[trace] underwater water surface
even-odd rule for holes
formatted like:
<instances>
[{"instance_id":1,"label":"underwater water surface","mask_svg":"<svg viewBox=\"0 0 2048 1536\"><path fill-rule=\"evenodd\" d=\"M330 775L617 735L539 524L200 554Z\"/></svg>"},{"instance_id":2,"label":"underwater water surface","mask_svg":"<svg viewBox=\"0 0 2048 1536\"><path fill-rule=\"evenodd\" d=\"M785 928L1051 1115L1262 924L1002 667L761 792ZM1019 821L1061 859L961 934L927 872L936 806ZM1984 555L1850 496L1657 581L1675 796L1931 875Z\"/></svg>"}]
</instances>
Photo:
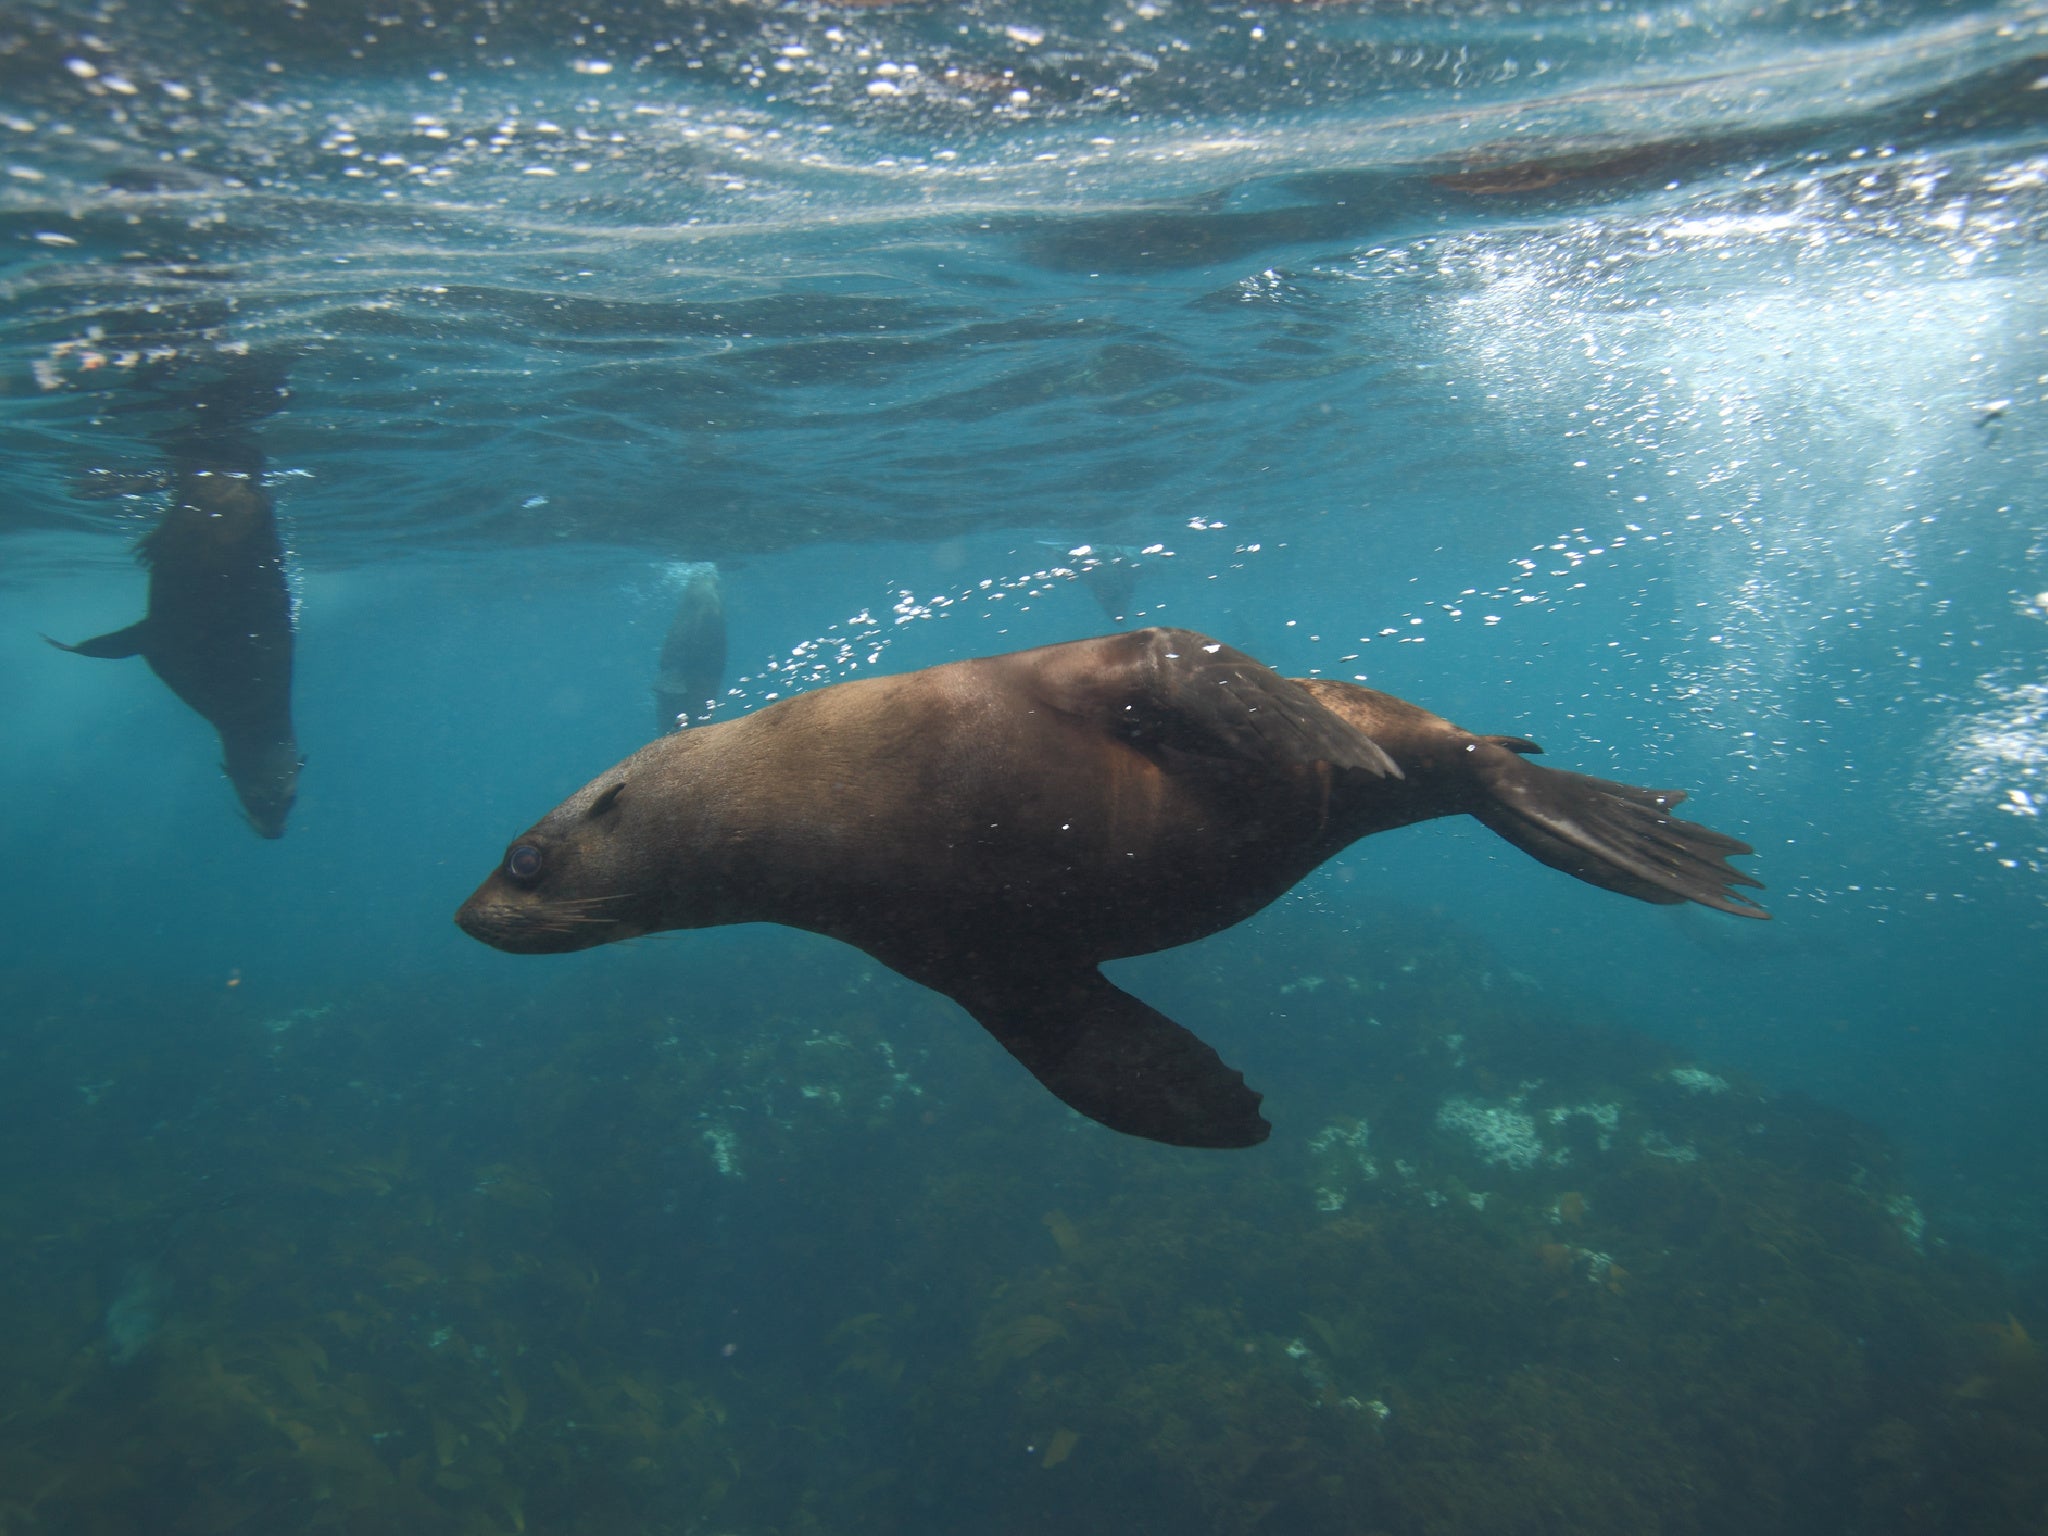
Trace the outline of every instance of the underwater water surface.
<instances>
[{"instance_id":1,"label":"underwater water surface","mask_svg":"<svg viewBox=\"0 0 2048 1536\"><path fill-rule=\"evenodd\" d=\"M2048 1044L2048 14L2035 4L1186 4L212 4L24 2L0 10L0 794L0 1232L0 1532L859 1532L2021 1532L2048 1522ZM1463 819L1362 841L1244 925L1109 973L1210 1042L1264 1094L1272 1140L1228 1154L1139 1143L1068 1112L952 1003L825 939L767 926L669 935L552 958L496 954L450 920L522 827L655 734L671 616L713 565L724 618L714 721L838 681L1161 622L1204 630L1289 674L1367 682L1481 730L1535 738L1553 765L1689 794L1686 814L1751 843L1771 923L1642 904L1568 880ZM276 511L293 606L292 722L305 762L281 839L245 824L214 731L142 664L57 651L140 618L151 579L133 557L207 453L253 473Z\"/></svg>"}]
</instances>

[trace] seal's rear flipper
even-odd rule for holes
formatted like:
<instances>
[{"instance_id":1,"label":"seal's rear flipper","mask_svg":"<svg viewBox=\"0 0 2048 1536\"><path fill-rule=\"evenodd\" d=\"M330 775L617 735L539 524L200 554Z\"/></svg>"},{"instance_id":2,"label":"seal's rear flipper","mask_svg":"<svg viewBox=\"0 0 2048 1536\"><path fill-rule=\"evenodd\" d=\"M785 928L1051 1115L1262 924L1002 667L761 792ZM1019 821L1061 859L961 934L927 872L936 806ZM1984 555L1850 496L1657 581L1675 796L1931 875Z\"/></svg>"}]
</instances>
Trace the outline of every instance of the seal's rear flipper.
<instances>
[{"instance_id":1,"label":"seal's rear flipper","mask_svg":"<svg viewBox=\"0 0 2048 1536\"><path fill-rule=\"evenodd\" d=\"M1079 1112L1117 1131L1173 1145L1235 1149L1263 1143L1272 1129L1257 1110L1262 1096L1194 1034L1115 986L1091 966L1086 970L1017 975L1000 984L939 985L959 1002L1057 1097Z\"/></svg>"},{"instance_id":2,"label":"seal's rear flipper","mask_svg":"<svg viewBox=\"0 0 2048 1536\"><path fill-rule=\"evenodd\" d=\"M72 645L44 636L46 642L61 650L75 654L104 659L115 659L131 657L141 654L146 640L146 619L126 628Z\"/></svg>"},{"instance_id":3,"label":"seal's rear flipper","mask_svg":"<svg viewBox=\"0 0 2048 1536\"><path fill-rule=\"evenodd\" d=\"M1478 820L1538 860L1592 884L1652 903L1673 904L1689 901L1744 917L1767 918L1770 914L1735 887L1761 888L1761 883L1724 862L1755 850L1741 841L1668 814L1686 795L1677 791L1655 791L1537 765L1503 754L1481 771L1488 797L1472 812Z\"/></svg>"}]
</instances>

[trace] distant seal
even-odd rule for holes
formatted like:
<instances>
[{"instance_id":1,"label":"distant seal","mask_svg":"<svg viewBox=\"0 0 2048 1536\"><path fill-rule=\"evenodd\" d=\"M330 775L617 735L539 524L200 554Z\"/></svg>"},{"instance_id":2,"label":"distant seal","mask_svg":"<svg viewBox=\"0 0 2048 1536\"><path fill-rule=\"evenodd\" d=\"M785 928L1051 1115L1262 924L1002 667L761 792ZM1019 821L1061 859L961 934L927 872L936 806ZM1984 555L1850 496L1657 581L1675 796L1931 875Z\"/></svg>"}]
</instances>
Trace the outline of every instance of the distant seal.
<instances>
[{"instance_id":1,"label":"distant seal","mask_svg":"<svg viewBox=\"0 0 2048 1536\"><path fill-rule=\"evenodd\" d=\"M664 639L653 690L660 730L667 731L707 718L715 708L727 660L727 629L718 567L712 562L686 564L678 570L681 586L672 620Z\"/></svg>"},{"instance_id":2,"label":"distant seal","mask_svg":"<svg viewBox=\"0 0 2048 1536\"><path fill-rule=\"evenodd\" d=\"M1536 858L1588 882L1654 903L1694 902L1747 917L1766 915L1735 888L1758 883L1724 862L1749 846L1669 814L1683 797L1545 768L1523 760L1538 747L1516 737L1474 735L1408 702L1346 683L1284 679L1246 655L1191 631L1156 628L829 686L726 723L662 738L592 781L519 837L456 917L470 935L510 952L557 953L667 930L766 920L830 935L956 1000L1054 1093L1076 1110L1118 1130L1176 1145L1239 1148L1269 1135L1257 1094L1199 1038L1102 977L1100 963L1194 941L1249 917L1354 839L1433 817L1469 813Z\"/></svg>"},{"instance_id":3,"label":"distant seal","mask_svg":"<svg viewBox=\"0 0 2048 1536\"><path fill-rule=\"evenodd\" d=\"M99 659L141 655L172 692L216 728L223 748L223 765L252 827L265 838L282 837L302 764L293 733L290 704L293 657L292 604L271 499L261 484L260 461L217 454L204 459L174 458L171 469L172 505L138 547L138 558L150 571L147 615L134 625L73 645L50 639L59 649Z\"/></svg>"},{"instance_id":4,"label":"distant seal","mask_svg":"<svg viewBox=\"0 0 2048 1536\"><path fill-rule=\"evenodd\" d=\"M1146 553L1158 553L1162 546L1141 547L1137 545L1085 543L1070 547L1062 542L1041 540L1037 542L1062 550L1075 564L1071 571L1110 621L1120 624L1127 622L1135 599L1139 568Z\"/></svg>"},{"instance_id":5,"label":"distant seal","mask_svg":"<svg viewBox=\"0 0 2048 1536\"><path fill-rule=\"evenodd\" d=\"M1142 549L1131 545L1099 545L1090 547L1080 570L1080 579L1107 618L1114 623L1126 623L1135 599Z\"/></svg>"}]
</instances>

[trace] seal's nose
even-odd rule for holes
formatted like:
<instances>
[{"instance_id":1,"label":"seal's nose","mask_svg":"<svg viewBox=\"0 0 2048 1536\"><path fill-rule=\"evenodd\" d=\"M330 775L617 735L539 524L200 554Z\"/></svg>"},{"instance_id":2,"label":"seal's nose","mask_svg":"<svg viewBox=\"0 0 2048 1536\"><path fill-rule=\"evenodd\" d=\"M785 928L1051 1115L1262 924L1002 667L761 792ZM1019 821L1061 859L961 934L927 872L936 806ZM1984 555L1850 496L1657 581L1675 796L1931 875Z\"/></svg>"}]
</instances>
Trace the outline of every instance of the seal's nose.
<instances>
[{"instance_id":1,"label":"seal's nose","mask_svg":"<svg viewBox=\"0 0 2048 1536\"><path fill-rule=\"evenodd\" d=\"M561 953L609 941L612 935L591 932L591 926L551 920L549 915L496 886L495 876L470 896L456 911L454 921L464 932L480 942L507 953L520 954Z\"/></svg>"},{"instance_id":2,"label":"seal's nose","mask_svg":"<svg viewBox=\"0 0 2048 1536\"><path fill-rule=\"evenodd\" d=\"M472 937L488 942L487 936L482 930L478 919L476 898L472 896L458 907L453 918L456 925Z\"/></svg>"}]
</instances>

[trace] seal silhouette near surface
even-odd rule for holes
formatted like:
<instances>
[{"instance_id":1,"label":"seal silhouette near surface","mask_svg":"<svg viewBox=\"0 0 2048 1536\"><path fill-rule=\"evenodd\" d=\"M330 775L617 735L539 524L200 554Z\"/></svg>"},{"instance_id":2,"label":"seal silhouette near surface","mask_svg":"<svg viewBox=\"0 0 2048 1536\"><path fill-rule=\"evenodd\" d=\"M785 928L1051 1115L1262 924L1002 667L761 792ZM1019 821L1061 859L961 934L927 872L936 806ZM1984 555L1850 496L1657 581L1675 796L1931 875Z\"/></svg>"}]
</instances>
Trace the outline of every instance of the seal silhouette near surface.
<instances>
[{"instance_id":1,"label":"seal silhouette near surface","mask_svg":"<svg viewBox=\"0 0 2048 1536\"><path fill-rule=\"evenodd\" d=\"M1534 765L1528 740L1473 734L1411 703L1343 682L1286 679L1241 652L1191 631L1156 628L833 685L732 721L662 737L592 781L517 839L456 917L471 936L513 953L561 953L666 930L768 920L835 937L957 1002L1070 1107L1117 1130L1181 1146L1243 1147L1267 1138L1258 1095L1197 1036L1103 978L1100 963L1191 942L1248 918L1355 839L1431 818L1468 813L1545 864L1644 902L1701 904L1748 918L1767 915L1739 889L1759 883L1725 862L1748 845L1670 814L1682 797Z\"/></svg>"},{"instance_id":2,"label":"seal silhouette near surface","mask_svg":"<svg viewBox=\"0 0 2048 1536\"><path fill-rule=\"evenodd\" d=\"M659 730L666 731L707 719L716 706L727 658L727 630L719 572L715 563L702 562L685 565L679 572L680 589L671 623L665 635L653 691Z\"/></svg>"},{"instance_id":3,"label":"seal silhouette near surface","mask_svg":"<svg viewBox=\"0 0 2048 1536\"><path fill-rule=\"evenodd\" d=\"M252 828L267 839L283 836L302 765L290 718L294 639L292 598L271 498L261 482L261 456L221 449L198 459L173 459L171 502L160 523L139 543L138 556L150 573L146 616L126 628L71 645L51 638L49 643L74 654L105 659L141 656L177 697L214 726L222 745L223 765Z\"/></svg>"}]
</instances>

